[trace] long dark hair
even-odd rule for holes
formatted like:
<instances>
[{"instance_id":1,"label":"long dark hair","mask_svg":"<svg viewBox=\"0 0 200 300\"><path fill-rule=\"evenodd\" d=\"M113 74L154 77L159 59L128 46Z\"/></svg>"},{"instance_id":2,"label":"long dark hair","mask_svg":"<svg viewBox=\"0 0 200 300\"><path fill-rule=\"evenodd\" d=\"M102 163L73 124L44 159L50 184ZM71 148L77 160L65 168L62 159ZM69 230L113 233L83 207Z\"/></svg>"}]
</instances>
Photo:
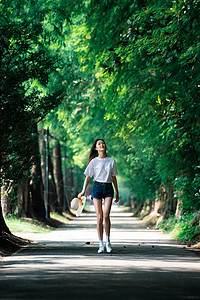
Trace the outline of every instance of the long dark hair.
<instances>
[{"instance_id":1,"label":"long dark hair","mask_svg":"<svg viewBox=\"0 0 200 300\"><path fill-rule=\"evenodd\" d=\"M105 152L107 148L106 145L105 141L102 139L96 139L93 144L91 148L89 156L87 166L93 158L98 157L98 151L94 148L96 148L96 145L99 140L103 141L103 142L105 145ZM107 152L106 155L107 157Z\"/></svg>"}]
</instances>

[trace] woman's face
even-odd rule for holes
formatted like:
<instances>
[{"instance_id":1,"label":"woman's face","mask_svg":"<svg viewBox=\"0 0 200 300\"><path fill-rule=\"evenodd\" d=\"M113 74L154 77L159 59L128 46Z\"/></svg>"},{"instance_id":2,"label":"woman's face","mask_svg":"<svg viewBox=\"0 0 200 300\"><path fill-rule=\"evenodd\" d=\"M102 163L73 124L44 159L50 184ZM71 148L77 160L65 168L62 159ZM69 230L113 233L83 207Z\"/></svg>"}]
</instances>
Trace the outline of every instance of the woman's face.
<instances>
[{"instance_id":1,"label":"woman's face","mask_svg":"<svg viewBox=\"0 0 200 300\"><path fill-rule=\"evenodd\" d=\"M105 144L102 140L98 140L96 144L96 149L99 153L99 150L101 152L105 152L106 150L106 145Z\"/></svg>"}]
</instances>

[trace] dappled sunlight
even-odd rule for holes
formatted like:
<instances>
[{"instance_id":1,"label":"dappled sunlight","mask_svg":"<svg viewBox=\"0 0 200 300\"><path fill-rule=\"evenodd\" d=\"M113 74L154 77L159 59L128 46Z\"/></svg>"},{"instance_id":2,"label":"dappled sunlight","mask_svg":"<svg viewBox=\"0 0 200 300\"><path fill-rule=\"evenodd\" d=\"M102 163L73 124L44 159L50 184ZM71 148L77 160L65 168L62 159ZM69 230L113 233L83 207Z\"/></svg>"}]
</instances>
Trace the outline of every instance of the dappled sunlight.
<instances>
[{"instance_id":1,"label":"dappled sunlight","mask_svg":"<svg viewBox=\"0 0 200 300\"><path fill-rule=\"evenodd\" d=\"M185 249L181 245L177 245L167 234L162 234L159 230L149 229L139 220L115 210L115 215L111 217L112 222L111 239L113 249L113 253L109 254L107 253L97 254L98 242L96 228L96 217L94 213L83 214L80 218L72 221L67 225L47 234L35 234L32 244L18 252L14 255L9 257L5 257L1 264L2 283L10 282L15 293L19 292L19 299L28 299L28 290L34 289L35 299L43 299L38 290L38 286L46 294L45 286L49 289L48 299L56 299L55 289L57 285L61 286L59 293L63 295L61 299L65 299L64 292L65 286L72 299L81 299L81 295L87 290L87 299L99 299L103 292L94 287L100 285L111 295L115 294L115 298L123 293L126 297L131 294L133 290L140 294L148 292L154 293L154 298L160 300L161 294L169 293L168 286L170 286L171 300L174 294L179 290L179 299L199 299L195 297L187 298L192 285L194 292L200 277L200 261L198 256ZM12 299L12 291L10 291L10 299ZM143 299L146 299L146 294L143 294Z\"/></svg>"},{"instance_id":2,"label":"dappled sunlight","mask_svg":"<svg viewBox=\"0 0 200 300\"><path fill-rule=\"evenodd\" d=\"M20 277L21 272L26 276L37 270L39 270L45 273L50 270L59 273L66 272L83 272L84 270L88 272L93 270L98 271L110 272L114 273L118 272L122 273L144 271L153 271L156 269L163 272L182 271L189 272L193 271L200 273L199 264L199 259L195 257L183 260L182 258L178 259L173 256L161 260L154 257L147 256L141 257L136 256L131 257L126 255L120 256L116 254L111 255L103 254L100 258L96 256L72 255L47 255L36 255L22 257L13 257L9 260L9 264L5 262L5 268L1 271L6 272L6 276L11 276L17 269Z\"/></svg>"},{"instance_id":3,"label":"dappled sunlight","mask_svg":"<svg viewBox=\"0 0 200 300\"><path fill-rule=\"evenodd\" d=\"M199 246L200 232L200 172L199 31L199 14L200 0L182 1L99 1L12 0L0 1L1 23L1 81L0 88L1 134L0 175L1 179L0 214L0 300L147 300L199 300L200 258ZM102 220L106 232L103 237ZM152 227L156 224L161 230ZM142 222L136 215L143 217ZM171 236L162 232L170 232Z\"/></svg>"}]
</instances>

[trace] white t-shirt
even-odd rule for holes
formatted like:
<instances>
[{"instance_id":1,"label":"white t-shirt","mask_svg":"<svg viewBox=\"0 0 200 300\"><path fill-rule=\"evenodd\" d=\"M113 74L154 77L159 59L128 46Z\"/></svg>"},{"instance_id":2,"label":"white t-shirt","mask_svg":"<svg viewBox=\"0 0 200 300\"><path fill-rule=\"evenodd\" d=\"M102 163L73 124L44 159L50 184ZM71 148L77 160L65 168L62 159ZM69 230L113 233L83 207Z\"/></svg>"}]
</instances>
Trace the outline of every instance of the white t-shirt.
<instances>
[{"instance_id":1,"label":"white t-shirt","mask_svg":"<svg viewBox=\"0 0 200 300\"><path fill-rule=\"evenodd\" d=\"M118 174L116 166L116 161L112 158L111 157L101 158L95 157L95 158L91 160L86 169L84 173L85 175L90 177L94 176L94 181L96 181L105 183L112 183L112 176L116 176Z\"/></svg>"}]
</instances>

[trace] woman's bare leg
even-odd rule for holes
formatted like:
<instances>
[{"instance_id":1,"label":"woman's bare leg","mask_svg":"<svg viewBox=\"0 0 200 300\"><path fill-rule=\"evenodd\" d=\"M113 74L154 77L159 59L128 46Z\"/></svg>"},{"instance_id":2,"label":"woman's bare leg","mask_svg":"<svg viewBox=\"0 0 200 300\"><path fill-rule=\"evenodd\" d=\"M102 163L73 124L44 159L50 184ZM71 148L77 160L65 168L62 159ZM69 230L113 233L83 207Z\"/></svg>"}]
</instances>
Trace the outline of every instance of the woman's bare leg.
<instances>
[{"instance_id":1,"label":"woman's bare leg","mask_svg":"<svg viewBox=\"0 0 200 300\"><path fill-rule=\"evenodd\" d=\"M110 229L111 225L110 218L110 212L112 204L113 197L107 197L106 199L105 197L104 204L104 215L103 213L104 220L104 224L106 236L110 236Z\"/></svg>"},{"instance_id":2,"label":"woman's bare leg","mask_svg":"<svg viewBox=\"0 0 200 300\"><path fill-rule=\"evenodd\" d=\"M103 215L102 204L102 200L93 198L93 201L97 217L97 231L99 240L103 241Z\"/></svg>"}]
</instances>

